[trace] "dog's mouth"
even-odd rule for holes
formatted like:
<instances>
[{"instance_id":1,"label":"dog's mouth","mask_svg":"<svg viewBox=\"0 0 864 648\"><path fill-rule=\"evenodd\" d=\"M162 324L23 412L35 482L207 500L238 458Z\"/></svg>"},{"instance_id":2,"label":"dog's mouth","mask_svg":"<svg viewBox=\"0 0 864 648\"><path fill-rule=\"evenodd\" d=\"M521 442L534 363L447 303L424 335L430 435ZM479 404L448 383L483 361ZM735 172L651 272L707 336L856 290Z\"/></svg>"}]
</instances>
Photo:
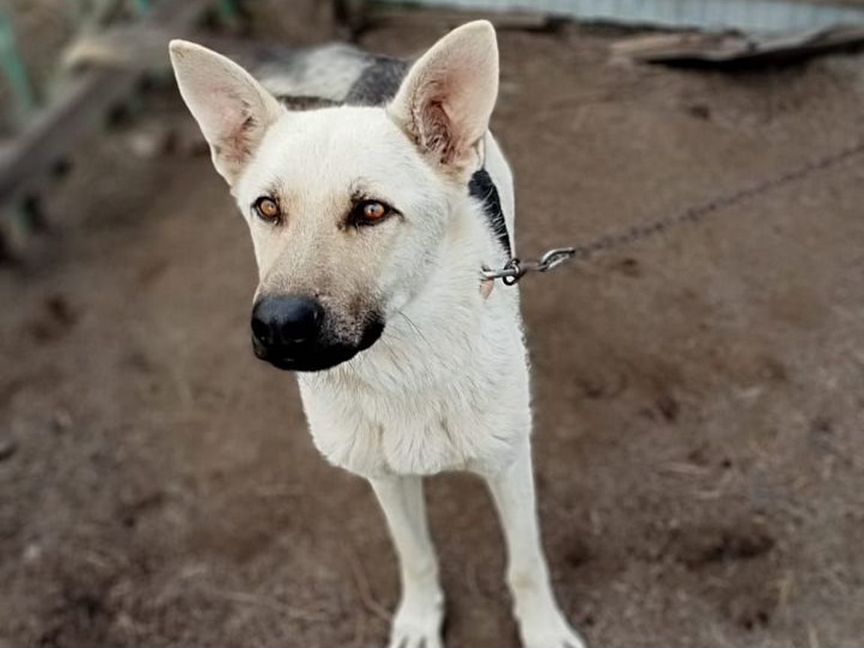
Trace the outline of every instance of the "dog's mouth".
<instances>
[{"instance_id":1,"label":"dog's mouth","mask_svg":"<svg viewBox=\"0 0 864 648\"><path fill-rule=\"evenodd\" d=\"M271 346L263 344L253 335L252 340L253 353L258 358L281 370L287 371L314 372L327 370L352 359L359 353L369 348L380 339L384 329L383 321L376 319L365 327L362 337L357 344L347 344L342 342L321 340L309 341L298 344Z\"/></svg>"}]
</instances>

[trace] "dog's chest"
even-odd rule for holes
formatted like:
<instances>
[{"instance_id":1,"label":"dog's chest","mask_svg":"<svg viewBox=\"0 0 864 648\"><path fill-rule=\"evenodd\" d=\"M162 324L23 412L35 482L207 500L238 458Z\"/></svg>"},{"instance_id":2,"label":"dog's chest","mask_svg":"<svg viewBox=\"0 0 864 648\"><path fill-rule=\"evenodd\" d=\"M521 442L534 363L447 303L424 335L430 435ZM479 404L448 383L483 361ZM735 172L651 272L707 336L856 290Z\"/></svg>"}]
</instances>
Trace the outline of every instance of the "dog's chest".
<instances>
[{"instance_id":1,"label":"dog's chest","mask_svg":"<svg viewBox=\"0 0 864 648\"><path fill-rule=\"evenodd\" d=\"M513 439L524 435L529 425L527 406L520 409L526 416L499 420L464 393L435 395L413 398L387 398L358 394L347 395L307 387L301 383L304 405L315 445L330 462L357 474L369 477L387 474L432 474L447 470L493 471L509 462L516 444Z\"/></svg>"}]
</instances>

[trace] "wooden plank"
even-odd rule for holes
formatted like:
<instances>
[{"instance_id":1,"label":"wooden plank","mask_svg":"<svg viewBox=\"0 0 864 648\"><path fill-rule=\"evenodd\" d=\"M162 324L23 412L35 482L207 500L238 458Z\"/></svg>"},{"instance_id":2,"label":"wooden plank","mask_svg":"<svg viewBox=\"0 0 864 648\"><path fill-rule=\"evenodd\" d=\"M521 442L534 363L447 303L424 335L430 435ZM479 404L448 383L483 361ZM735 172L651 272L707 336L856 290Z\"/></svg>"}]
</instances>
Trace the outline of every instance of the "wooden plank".
<instances>
[{"instance_id":1,"label":"wooden plank","mask_svg":"<svg viewBox=\"0 0 864 648\"><path fill-rule=\"evenodd\" d=\"M0 152L0 206L16 200L36 190L45 179L46 173L54 163L72 152L77 144L85 137L103 126L106 112L133 92L144 75L143 71L101 69L89 71L74 79L62 96L36 116L29 127ZM161 26L181 36L190 30L212 4L212 0L186 0L179 2L169 0L154 7L147 22Z\"/></svg>"},{"instance_id":2,"label":"wooden plank","mask_svg":"<svg viewBox=\"0 0 864 648\"><path fill-rule=\"evenodd\" d=\"M756 37L734 34L682 33L641 36L622 40L612 46L613 55L638 61L686 66L713 67L733 67L764 65L790 62L830 52L864 46L864 27L839 27L779 36Z\"/></svg>"}]
</instances>

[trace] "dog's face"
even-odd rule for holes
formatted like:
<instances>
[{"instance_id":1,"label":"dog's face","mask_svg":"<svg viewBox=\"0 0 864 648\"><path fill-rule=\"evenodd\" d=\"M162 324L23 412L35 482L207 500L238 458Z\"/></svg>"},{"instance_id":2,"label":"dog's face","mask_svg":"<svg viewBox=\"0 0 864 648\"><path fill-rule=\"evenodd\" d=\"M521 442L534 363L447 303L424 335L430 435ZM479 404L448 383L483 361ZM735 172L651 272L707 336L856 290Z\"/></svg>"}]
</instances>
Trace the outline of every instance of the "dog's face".
<instances>
[{"instance_id":1,"label":"dog's face","mask_svg":"<svg viewBox=\"0 0 864 648\"><path fill-rule=\"evenodd\" d=\"M482 161L482 143L497 93L498 63L494 32L488 23L477 21L453 31L435 45L411 68L394 100L386 107L337 107L305 112L288 112L244 70L222 56L191 43L172 42L172 59L181 93L209 143L215 167L225 177L250 228L259 270L259 281L252 313L253 347L257 356L282 369L311 371L331 368L377 342L391 317L418 295L434 268L455 201L466 199L468 178Z\"/></svg>"}]
</instances>

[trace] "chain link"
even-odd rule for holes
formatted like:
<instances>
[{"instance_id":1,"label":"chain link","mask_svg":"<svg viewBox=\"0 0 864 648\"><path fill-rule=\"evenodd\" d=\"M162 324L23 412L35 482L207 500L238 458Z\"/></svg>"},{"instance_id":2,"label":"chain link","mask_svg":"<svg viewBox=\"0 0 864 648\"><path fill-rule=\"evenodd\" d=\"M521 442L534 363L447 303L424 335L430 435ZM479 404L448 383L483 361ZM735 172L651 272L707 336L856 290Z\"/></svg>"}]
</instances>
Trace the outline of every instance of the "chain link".
<instances>
[{"instance_id":1,"label":"chain link","mask_svg":"<svg viewBox=\"0 0 864 648\"><path fill-rule=\"evenodd\" d=\"M483 267L480 274L484 280L501 279L505 285L514 285L528 272L545 273L570 260L586 260L595 254L640 241L664 232L673 227L687 223L697 223L714 213L770 191L804 179L813 173L831 168L850 158L864 153L864 139L854 144L775 177L688 208L676 214L647 223L634 225L619 232L604 235L586 244L549 250L538 260L522 260L514 257L499 269L494 270Z\"/></svg>"}]
</instances>

